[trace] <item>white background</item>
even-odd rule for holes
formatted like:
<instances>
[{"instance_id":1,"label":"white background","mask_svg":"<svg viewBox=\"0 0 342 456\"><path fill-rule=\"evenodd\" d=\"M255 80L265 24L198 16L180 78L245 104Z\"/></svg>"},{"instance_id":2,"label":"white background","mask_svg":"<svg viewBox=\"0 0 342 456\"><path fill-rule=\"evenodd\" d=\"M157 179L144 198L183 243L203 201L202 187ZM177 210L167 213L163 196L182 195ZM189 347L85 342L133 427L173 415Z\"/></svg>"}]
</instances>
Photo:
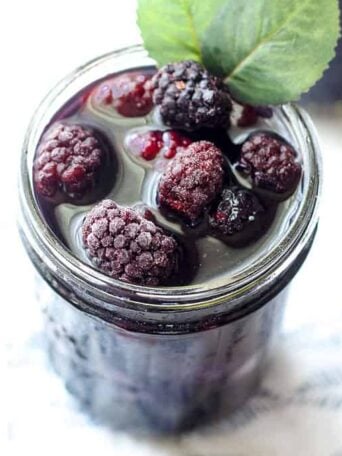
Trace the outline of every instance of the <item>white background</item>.
<instances>
[{"instance_id":1,"label":"white background","mask_svg":"<svg viewBox=\"0 0 342 456\"><path fill-rule=\"evenodd\" d=\"M264 414L261 419L236 431L228 423L219 429L208 430L206 434L185 436L174 441L136 441L128 436L116 434L91 424L86 417L78 413L59 380L50 372L40 347L40 318L33 294L32 271L18 240L15 223L16 213L18 160L26 126L38 102L56 82L77 66L100 54L139 41L139 33L135 26L135 1L99 0L92 2L32 0L26 1L13 0L0 5L0 42L1 58L0 81L0 284L0 455L34 454L39 455L84 454L134 456L150 455L225 456L322 455L337 456L342 454L342 411L329 408L323 410L307 405L288 404ZM294 385L324 368L324 372L337 372L342 362L342 350L339 345L327 353L306 346L307 339L315 338L323 343L339 336L342 326L341 257L342 216L341 203L342 150L341 141L342 115L331 118L315 116L322 143L325 168L325 181L321 212L321 225L313 251L294 282L284 326L285 333L265 381L281 387L279 392L290 395ZM339 370L332 395L342 399L342 374Z\"/></svg>"}]
</instances>

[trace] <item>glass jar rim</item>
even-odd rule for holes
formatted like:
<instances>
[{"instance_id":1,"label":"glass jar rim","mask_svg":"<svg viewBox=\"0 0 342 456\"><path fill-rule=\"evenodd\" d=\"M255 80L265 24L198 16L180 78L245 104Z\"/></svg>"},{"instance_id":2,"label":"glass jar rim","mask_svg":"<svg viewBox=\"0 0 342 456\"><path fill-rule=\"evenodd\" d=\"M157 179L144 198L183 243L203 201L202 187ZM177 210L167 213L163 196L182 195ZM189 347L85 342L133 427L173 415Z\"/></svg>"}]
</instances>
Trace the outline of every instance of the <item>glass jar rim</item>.
<instances>
[{"instance_id":1,"label":"glass jar rim","mask_svg":"<svg viewBox=\"0 0 342 456\"><path fill-rule=\"evenodd\" d=\"M303 199L293 221L279 244L258 261L251 264L249 268L236 275L232 281L210 289L203 284L174 287L149 287L132 284L113 279L80 260L57 239L44 221L37 205L33 191L28 163L28 153L34 153L36 132L44 113L52 102L71 84L83 74L111 59L129 55L140 56L153 65L153 60L149 59L146 52L141 45L136 45L114 51L94 59L75 70L56 85L42 102L34 114L25 137L22 151L21 172L19 184L23 223L22 224L25 235L37 251L43 251L47 258L47 265L53 269L57 268L64 274L72 274L79 284L104 301L118 303L123 295L122 304L140 310L152 308L168 311L182 311L211 306L226 301L239 301L255 294L261 294L270 287L271 282L275 280L291 267L311 238L317 223L317 213L321 184L321 165L319 147L314 127L309 117L304 110L293 104L285 105L278 107L284 116L294 122L304 140L309 167L303 180Z\"/></svg>"}]
</instances>

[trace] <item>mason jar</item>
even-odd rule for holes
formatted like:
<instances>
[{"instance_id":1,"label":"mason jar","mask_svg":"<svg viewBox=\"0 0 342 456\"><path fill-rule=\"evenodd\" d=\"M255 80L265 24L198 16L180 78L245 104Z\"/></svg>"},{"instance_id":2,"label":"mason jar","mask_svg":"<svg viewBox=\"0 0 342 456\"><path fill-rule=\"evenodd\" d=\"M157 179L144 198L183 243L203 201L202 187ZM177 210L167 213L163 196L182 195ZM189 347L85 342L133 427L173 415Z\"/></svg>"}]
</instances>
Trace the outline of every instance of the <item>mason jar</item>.
<instances>
[{"instance_id":1,"label":"mason jar","mask_svg":"<svg viewBox=\"0 0 342 456\"><path fill-rule=\"evenodd\" d=\"M103 55L79 68L57 85L48 95L34 114L23 145L20 178L20 233L28 255L37 271L37 294L44 309L47 348L52 364L70 392L78 398L85 410L98 420L120 429L161 433L179 432L226 415L242 405L255 389L264 372L270 350L279 330L289 284L307 256L312 244L317 224L317 210L321 181L319 150L313 126L307 114L296 105L275 107L272 122L300 152L304 171L300 186L291 201L286 220L280 221L281 227L273 231L265 249L255 260L245 262L237 272L221 276L216 280L176 287L149 287L130 284L112 279L79 259L57 238L42 217L33 189L31 170L35 151L42 134L57 112L68 100L85 87L112 74L133 68L143 68L154 64L140 45Z\"/></svg>"}]
</instances>

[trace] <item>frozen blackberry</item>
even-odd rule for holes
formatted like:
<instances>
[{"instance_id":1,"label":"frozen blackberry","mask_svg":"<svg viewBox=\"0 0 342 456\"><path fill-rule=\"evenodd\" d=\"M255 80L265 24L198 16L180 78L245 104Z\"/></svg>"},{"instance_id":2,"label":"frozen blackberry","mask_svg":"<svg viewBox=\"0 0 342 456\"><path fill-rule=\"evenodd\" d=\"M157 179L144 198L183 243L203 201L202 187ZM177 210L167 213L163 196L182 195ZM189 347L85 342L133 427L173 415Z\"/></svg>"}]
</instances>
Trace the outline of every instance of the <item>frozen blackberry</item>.
<instances>
[{"instance_id":1,"label":"frozen blackberry","mask_svg":"<svg viewBox=\"0 0 342 456\"><path fill-rule=\"evenodd\" d=\"M103 200L92 209L86 217L82 227L82 240L88 254L95 266L113 278L128 282L144 285L154 286L166 283L170 276L177 271L179 256L179 246L175 239L156 226L152 221L145 218L137 211L117 205L113 200Z\"/></svg>"},{"instance_id":2,"label":"frozen blackberry","mask_svg":"<svg viewBox=\"0 0 342 456\"><path fill-rule=\"evenodd\" d=\"M204 210L213 200L221 190L223 182L223 157L221 151L213 144L207 141L194 142L194 143L178 152L176 156L169 164L159 183L158 192L158 201L160 206L171 211L193 223L200 217Z\"/></svg>"},{"instance_id":3,"label":"frozen blackberry","mask_svg":"<svg viewBox=\"0 0 342 456\"><path fill-rule=\"evenodd\" d=\"M218 201L212 210L209 217L209 223L212 234L233 246L240 247L258 239L261 235L265 233L273 218L275 206L266 207L260 200L256 194L246 189L238 187L230 187L224 189Z\"/></svg>"},{"instance_id":4,"label":"frozen blackberry","mask_svg":"<svg viewBox=\"0 0 342 456\"><path fill-rule=\"evenodd\" d=\"M297 162L297 155L293 147L278 136L274 134L262 133L255 133L244 142L241 149L241 155L238 165L238 169L251 178L254 186L278 194L282 194L287 196L293 192L298 184L302 173L301 165Z\"/></svg>"},{"instance_id":5,"label":"frozen blackberry","mask_svg":"<svg viewBox=\"0 0 342 456\"><path fill-rule=\"evenodd\" d=\"M48 197L52 197L59 191L63 192L71 197L80 197L90 190L94 187L97 174L101 166L105 153L94 131L79 125L69 124L65 124L58 122L51 127L44 136L38 148L34 162L34 181L37 192L42 195Z\"/></svg>"},{"instance_id":6,"label":"frozen blackberry","mask_svg":"<svg viewBox=\"0 0 342 456\"><path fill-rule=\"evenodd\" d=\"M178 128L195 129L203 127L228 127L230 121L231 101L227 88L221 79L208 73L200 64L192 61L183 61L177 63L169 64L160 69L158 73L154 76L152 81L154 89L153 100L155 104L159 106L161 117L165 125Z\"/></svg>"}]
</instances>

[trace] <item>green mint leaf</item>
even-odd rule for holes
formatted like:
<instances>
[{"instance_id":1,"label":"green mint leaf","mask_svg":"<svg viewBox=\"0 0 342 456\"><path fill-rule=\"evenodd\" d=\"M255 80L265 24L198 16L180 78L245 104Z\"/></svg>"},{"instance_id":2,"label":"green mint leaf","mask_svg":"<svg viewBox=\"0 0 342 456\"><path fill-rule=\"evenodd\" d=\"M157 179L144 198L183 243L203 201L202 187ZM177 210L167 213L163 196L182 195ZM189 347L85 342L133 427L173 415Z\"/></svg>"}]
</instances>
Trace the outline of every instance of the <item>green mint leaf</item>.
<instances>
[{"instance_id":1,"label":"green mint leaf","mask_svg":"<svg viewBox=\"0 0 342 456\"><path fill-rule=\"evenodd\" d=\"M227 0L139 0L137 14L138 22L144 42L146 48L152 58L154 58L159 65L182 60L190 59L201 62L202 60L201 51L204 33L212 20L220 8L225 4Z\"/></svg>"},{"instance_id":2,"label":"green mint leaf","mask_svg":"<svg viewBox=\"0 0 342 456\"><path fill-rule=\"evenodd\" d=\"M277 104L296 100L319 80L334 55L334 51L339 34L339 9L337 0L231 0L226 3L220 12L212 21L202 38L203 62L208 69L224 78L234 96L241 101L253 104Z\"/></svg>"}]
</instances>

